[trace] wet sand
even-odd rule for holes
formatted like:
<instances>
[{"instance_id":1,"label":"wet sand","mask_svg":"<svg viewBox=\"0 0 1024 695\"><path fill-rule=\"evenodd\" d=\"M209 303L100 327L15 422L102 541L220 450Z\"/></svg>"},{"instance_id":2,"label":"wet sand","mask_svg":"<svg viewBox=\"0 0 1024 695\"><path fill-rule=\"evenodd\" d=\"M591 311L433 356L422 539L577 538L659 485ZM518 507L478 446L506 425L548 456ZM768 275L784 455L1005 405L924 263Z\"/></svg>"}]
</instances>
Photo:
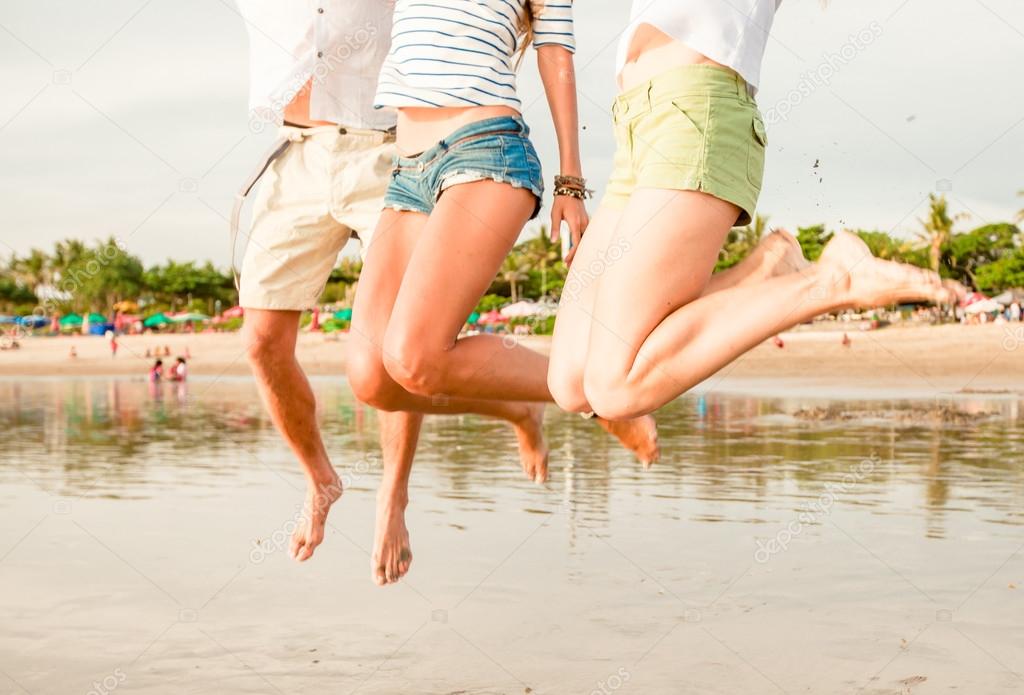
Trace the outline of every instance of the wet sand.
<instances>
[{"instance_id":1,"label":"wet sand","mask_svg":"<svg viewBox=\"0 0 1024 695\"><path fill-rule=\"evenodd\" d=\"M318 692L382 695L650 695L764 693L848 693L894 695L954 692L1005 695L1019 692L1024 665L1022 515L1022 400L966 395L946 399L950 409L990 414L912 429L874 416L914 410L902 400L836 403L807 397L689 396L663 409L664 459L646 473L587 421L550 411L546 425L552 449L552 480L544 487L520 479L512 433L503 425L472 417L427 419L414 476L409 520L415 560L408 580L382 590L371 583L368 560L378 468L374 417L333 379L314 379L327 446L350 483L313 562L297 566L283 550L302 490L296 465L259 406L251 380L227 377L150 389L138 380L0 380L0 426L8 434L0 456L0 692L36 695L77 693L240 694ZM866 420L807 421L796 413L830 406L842 413L864 412Z\"/></svg>"},{"instance_id":2,"label":"wet sand","mask_svg":"<svg viewBox=\"0 0 1024 695\"><path fill-rule=\"evenodd\" d=\"M809 388L851 395L858 390L893 390L905 395L975 391L985 393L1024 393L1024 324L1001 325L892 327L872 332L850 330L851 346L841 345L842 333L831 330L799 330L781 335L785 345L781 350L768 340L710 379L703 387L726 391L762 384L766 392ZM123 337L117 358L111 358L107 341L94 337L39 338L24 340L20 350L0 352L0 376L50 376L145 375L153 360L144 357L146 350L170 346L172 357L191 352L190 374L210 376L234 376L250 374L240 334L210 334ZM323 335L301 334L297 352L304 369L311 375L343 375L348 334ZM543 352L549 348L549 338L527 338L524 344ZM67 357L72 344L79 354L75 360Z\"/></svg>"}]
</instances>

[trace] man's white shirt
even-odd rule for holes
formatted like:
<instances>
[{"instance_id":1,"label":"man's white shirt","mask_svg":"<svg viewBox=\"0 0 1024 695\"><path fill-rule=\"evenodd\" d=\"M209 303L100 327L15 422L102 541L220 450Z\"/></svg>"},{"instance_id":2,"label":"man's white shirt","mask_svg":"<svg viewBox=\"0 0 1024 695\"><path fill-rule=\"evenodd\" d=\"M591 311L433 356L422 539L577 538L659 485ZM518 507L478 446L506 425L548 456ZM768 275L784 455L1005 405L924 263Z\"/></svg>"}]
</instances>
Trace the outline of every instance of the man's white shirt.
<instances>
[{"instance_id":1,"label":"man's white shirt","mask_svg":"<svg viewBox=\"0 0 1024 695\"><path fill-rule=\"evenodd\" d=\"M379 72L389 50L394 0L236 0L249 34L251 126L280 124L284 109L306 83L312 80L310 99L310 118L356 128L384 130L395 125L395 114L388 110L374 109L373 104Z\"/></svg>"}]
</instances>

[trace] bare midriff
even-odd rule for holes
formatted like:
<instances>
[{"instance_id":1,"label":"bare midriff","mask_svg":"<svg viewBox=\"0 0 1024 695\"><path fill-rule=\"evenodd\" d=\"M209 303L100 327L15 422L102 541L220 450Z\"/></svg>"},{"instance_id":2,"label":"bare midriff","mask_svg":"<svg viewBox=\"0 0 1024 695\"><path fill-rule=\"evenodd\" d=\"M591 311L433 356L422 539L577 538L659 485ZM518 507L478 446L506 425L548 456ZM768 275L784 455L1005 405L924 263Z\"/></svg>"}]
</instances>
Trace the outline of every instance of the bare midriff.
<instances>
[{"instance_id":1,"label":"bare midriff","mask_svg":"<svg viewBox=\"0 0 1024 695\"><path fill-rule=\"evenodd\" d=\"M414 155L425 151L456 130L464 126L478 121L496 117L521 115L516 109L505 106L477 106L473 107L406 107L398 110L397 129L397 147L400 153L406 156Z\"/></svg>"},{"instance_id":2,"label":"bare midriff","mask_svg":"<svg viewBox=\"0 0 1024 695\"><path fill-rule=\"evenodd\" d=\"M333 122L310 119L310 96L312 84L312 77L284 109L283 116L284 120L291 124L308 127L326 125L335 125Z\"/></svg>"},{"instance_id":3,"label":"bare midriff","mask_svg":"<svg viewBox=\"0 0 1024 695\"><path fill-rule=\"evenodd\" d=\"M618 76L620 90L625 91L650 80L656 76L676 67L686 65L710 65L729 69L668 35L649 24L641 24L634 33L628 49L626 62Z\"/></svg>"}]
</instances>

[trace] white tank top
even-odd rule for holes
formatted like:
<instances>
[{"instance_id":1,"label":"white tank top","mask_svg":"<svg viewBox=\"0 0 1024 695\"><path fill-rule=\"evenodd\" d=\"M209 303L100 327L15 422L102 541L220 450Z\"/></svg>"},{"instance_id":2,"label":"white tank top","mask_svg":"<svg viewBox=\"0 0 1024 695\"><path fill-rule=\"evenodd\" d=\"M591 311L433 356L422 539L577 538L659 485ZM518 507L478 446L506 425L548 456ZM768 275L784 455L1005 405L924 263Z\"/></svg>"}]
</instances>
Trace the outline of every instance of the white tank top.
<instances>
[{"instance_id":1,"label":"white tank top","mask_svg":"<svg viewBox=\"0 0 1024 695\"><path fill-rule=\"evenodd\" d=\"M775 12L783 0L633 0L630 22L619 44L616 73L620 74L627 60L630 44L640 24L649 24L676 40L713 60L734 70L755 90L759 84L761 64Z\"/></svg>"}]
</instances>

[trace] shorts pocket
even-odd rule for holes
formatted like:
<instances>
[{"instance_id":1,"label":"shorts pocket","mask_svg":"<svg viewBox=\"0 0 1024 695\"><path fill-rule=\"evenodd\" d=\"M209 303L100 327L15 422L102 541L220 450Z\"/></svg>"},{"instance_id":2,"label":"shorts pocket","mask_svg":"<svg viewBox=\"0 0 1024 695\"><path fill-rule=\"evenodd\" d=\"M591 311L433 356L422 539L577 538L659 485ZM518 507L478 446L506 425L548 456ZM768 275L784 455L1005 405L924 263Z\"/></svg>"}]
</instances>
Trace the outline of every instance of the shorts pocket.
<instances>
[{"instance_id":1,"label":"shorts pocket","mask_svg":"<svg viewBox=\"0 0 1024 695\"><path fill-rule=\"evenodd\" d=\"M748 148L747 174L749 183L760 189L763 182L767 136L765 126L761 116L755 111L752 118L751 137Z\"/></svg>"},{"instance_id":2,"label":"shorts pocket","mask_svg":"<svg viewBox=\"0 0 1024 695\"><path fill-rule=\"evenodd\" d=\"M633 142L638 163L642 165L653 164L664 164L691 169L699 166L705 158L708 105L705 101L696 102L687 99L674 101L651 114L635 122Z\"/></svg>"}]
</instances>

